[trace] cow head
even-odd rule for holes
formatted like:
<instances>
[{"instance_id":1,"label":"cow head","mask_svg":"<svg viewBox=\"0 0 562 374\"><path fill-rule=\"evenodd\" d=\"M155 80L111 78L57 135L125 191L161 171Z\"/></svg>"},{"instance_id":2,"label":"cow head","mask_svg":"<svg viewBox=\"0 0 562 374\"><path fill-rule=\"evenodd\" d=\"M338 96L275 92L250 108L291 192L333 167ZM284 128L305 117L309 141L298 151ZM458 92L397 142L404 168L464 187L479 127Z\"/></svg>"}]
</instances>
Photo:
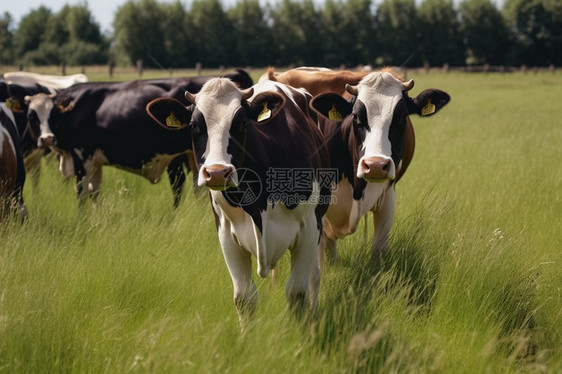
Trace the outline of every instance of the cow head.
<instances>
[{"instance_id":1,"label":"cow head","mask_svg":"<svg viewBox=\"0 0 562 374\"><path fill-rule=\"evenodd\" d=\"M62 99L55 102L56 95L40 93L33 96L26 96L25 100L28 105L28 122L32 128L38 128L40 132L40 135L38 139L38 147L48 147L56 145L56 138L51 127L54 117L61 113L64 113L71 110L73 106L72 105L69 98Z\"/></svg>"},{"instance_id":2,"label":"cow head","mask_svg":"<svg viewBox=\"0 0 562 374\"><path fill-rule=\"evenodd\" d=\"M369 74L362 79L357 86L346 85L346 90L354 97L349 101L336 94L329 93L316 96L311 103L311 107L321 115L333 120L341 122L342 133L345 137L354 161L356 169L356 177L364 179L369 182L381 182L392 181L396 178L404 152L406 126L409 114L415 114L425 116L433 115L449 102L450 98L447 93L435 89L425 90L413 99L408 96L407 92L413 88L414 84L413 80L404 82L388 71L378 71Z\"/></svg>"},{"instance_id":3,"label":"cow head","mask_svg":"<svg viewBox=\"0 0 562 374\"><path fill-rule=\"evenodd\" d=\"M188 125L191 127L193 149L199 166L198 185L208 187L215 190L223 190L238 186L239 180L237 170L245 165L246 157L246 146L251 126L259 126L258 122L265 122L276 116L285 103L284 97L275 92L264 92L257 95L251 101L247 101L254 93L253 87L241 91L233 82L226 78L214 78L207 82L196 95L186 92L186 99L191 105L185 109L178 100L162 98L154 100L147 105L147 112L157 123L169 129L180 129Z\"/></svg>"}]
</instances>

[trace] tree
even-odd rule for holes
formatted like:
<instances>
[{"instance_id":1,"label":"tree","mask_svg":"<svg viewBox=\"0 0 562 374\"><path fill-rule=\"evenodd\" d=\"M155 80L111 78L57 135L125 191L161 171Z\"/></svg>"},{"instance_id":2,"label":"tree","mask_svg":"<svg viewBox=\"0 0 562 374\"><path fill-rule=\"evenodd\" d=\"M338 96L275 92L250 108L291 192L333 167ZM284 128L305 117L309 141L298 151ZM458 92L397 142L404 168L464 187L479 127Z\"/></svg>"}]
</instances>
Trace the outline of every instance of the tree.
<instances>
[{"instance_id":1,"label":"tree","mask_svg":"<svg viewBox=\"0 0 562 374\"><path fill-rule=\"evenodd\" d=\"M73 6L65 5L60 12L51 17L46 30L45 39L46 46L41 46L40 50L48 48L52 45L58 50L56 61L51 61L51 63L58 63L63 62L70 65L96 64L103 63L107 60L107 51L108 47L102 37L99 24L95 22L89 9L86 4Z\"/></svg>"},{"instance_id":2,"label":"tree","mask_svg":"<svg viewBox=\"0 0 562 374\"><path fill-rule=\"evenodd\" d=\"M377 48L374 25L374 17L371 11L371 0L347 0L344 7L345 16L343 32L346 37L346 47L344 51L344 58L342 62L349 66L355 66L359 64L369 64L374 62L375 54Z\"/></svg>"},{"instance_id":3,"label":"tree","mask_svg":"<svg viewBox=\"0 0 562 374\"><path fill-rule=\"evenodd\" d=\"M305 65L312 65L314 66L323 65L324 62L322 58L324 54L325 40L322 36L323 32L321 16L321 12L317 10L313 0L304 0L299 6L300 6L299 18L296 20L300 25L304 38L305 47L302 52L302 57Z\"/></svg>"},{"instance_id":4,"label":"tree","mask_svg":"<svg viewBox=\"0 0 562 374\"><path fill-rule=\"evenodd\" d=\"M193 42L192 41L193 37L187 33L186 22L187 16L187 12L182 4L178 1L170 4L166 3L162 3L161 5L164 16L161 21L164 38L163 40L166 57L164 61L166 67L176 67L193 66L195 62L192 55Z\"/></svg>"},{"instance_id":5,"label":"tree","mask_svg":"<svg viewBox=\"0 0 562 374\"><path fill-rule=\"evenodd\" d=\"M219 0L197 0L192 5L191 11L189 12L190 26L188 33L193 36L193 41L197 47L196 56L198 61L208 66L215 67L224 66L236 63L235 48L234 29L230 21Z\"/></svg>"},{"instance_id":6,"label":"tree","mask_svg":"<svg viewBox=\"0 0 562 374\"><path fill-rule=\"evenodd\" d=\"M14 36L11 29L12 25L12 19L11 15L6 11L0 19L0 65L5 65L12 64L14 60Z\"/></svg>"},{"instance_id":7,"label":"tree","mask_svg":"<svg viewBox=\"0 0 562 374\"><path fill-rule=\"evenodd\" d=\"M376 32L379 48L376 52L378 65L415 66L421 65L420 45L419 34L419 25L415 0L385 0L378 8L375 16Z\"/></svg>"},{"instance_id":8,"label":"tree","mask_svg":"<svg viewBox=\"0 0 562 374\"><path fill-rule=\"evenodd\" d=\"M16 56L25 60L27 55L38 50L43 40L49 20L52 15L51 10L44 6L40 6L39 8L32 10L20 20L19 26L14 36L15 42Z\"/></svg>"},{"instance_id":9,"label":"tree","mask_svg":"<svg viewBox=\"0 0 562 374\"><path fill-rule=\"evenodd\" d=\"M562 49L562 3L558 0L507 0L504 7L504 11L514 43L513 48L513 61L517 61L530 65L544 66L550 64L562 64L562 55L560 52Z\"/></svg>"},{"instance_id":10,"label":"tree","mask_svg":"<svg viewBox=\"0 0 562 374\"><path fill-rule=\"evenodd\" d=\"M323 61L326 66L334 67L340 65L343 61L344 52L347 47L345 42L349 43L345 37L344 29L346 25L345 21L344 6L343 2L338 2L334 0L327 0L321 14L323 37L321 42L324 47L324 56Z\"/></svg>"},{"instance_id":11,"label":"tree","mask_svg":"<svg viewBox=\"0 0 562 374\"><path fill-rule=\"evenodd\" d=\"M65 5L58 14L52 14L48 8L42 6L23 17L15 35L16 55L23 63L40 65L65 63L71 65L80 65L102 63L107 59L108 44L104 41L98 25L94 20L86 4L72 6Z\"/></svg>"},{"instance_id":12,"label":"tree","mask_svg":"<svg viewBox=\"0 0 562 374\"><path fill-rule=\"evenodd\" d=\"M274 40L276 58L275 65L286 65L293 64L302 65L306 63L305 55L306 43L306 37L299 21L300 17L301 8L299 4L290 0L284 0L271 12L273 40Z\"/></svg>"},{"instance_id":13,"label":"tree","mask_svg":"<svg viewBox=\"0 0 562 374\"><path fill-rule=\"evenodd\" d=\"M247 66L264 66L275 63L272 56L272 37L266 19L265 13L260 6L258 0L242 0L227 12L230 21L234 29L236 65Z\"/></svg>"},{"instance_id":14,"label":"tree","mask_svg":"<svg viewBox=\"0 0 562 374\"><path fill-rule=\"evenodd\" d=\"M431 66L439 66L447 63L451 65L459 65L463 64L465 60L464 51L462 44L462 39L459 32L459 25L455 11L451 0L424 0L421 4L418 12L420 19L420 34L421 38L420 43L423 62Z\"/></svg>"},{"instance_id":15,"label":"tree","mask_svg":"<svg viewBox=\"0 0 562 374\"><path fill-rule=\"evenodd\" d=\"M500 12L490 0L465 0L459 5L460 23L460 30L464 38L468 64L482 64L487 63L496 65L505 63L505 59L509 48L509 42L506 25Z\"/></svg>"},{"instance_id":16,"label":"tree","mask_svg":"<svg viewBox=\"0 0 562 374\"><path fill-rule=\"evenodd\" d=\"M113 24L115 32L115 38L116 48L129 57L129 62L134 65L139 59L145 61L146 65L156 67L160 65L167 65L166 50L164 43L164 32L162 24L165 14L160 5L156 0L129 0L117 9Z\"/></svg>"}]
</instances>

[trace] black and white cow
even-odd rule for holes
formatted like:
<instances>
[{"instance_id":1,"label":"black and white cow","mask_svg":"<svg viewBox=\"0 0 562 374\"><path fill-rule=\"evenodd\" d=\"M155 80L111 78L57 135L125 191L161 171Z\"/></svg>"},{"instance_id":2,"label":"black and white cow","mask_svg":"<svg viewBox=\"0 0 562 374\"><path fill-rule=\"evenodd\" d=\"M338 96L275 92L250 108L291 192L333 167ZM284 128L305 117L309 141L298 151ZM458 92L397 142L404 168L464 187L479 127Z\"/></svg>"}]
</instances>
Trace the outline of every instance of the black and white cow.
<instances>
[{"instance_id":1,"label":"black and white cow","mask_svg":"<svg viewBox=\"0 0 562 374\"><path fill-rule=\"evenodd\" d=\"M37 186L41 161L41 157L49 150L37 147L38 140L40 133L38 126L34 128L27 122L27 105L24 99L27 96L43 93L48 94L53 94L60 90L78 83L87 82L87 77L83 74L78 74L63 76L47 75L21 71L19 72L5 72L0 80L0 102L5 103L7 108L12 112L20 136L21 150L24 160L25 167L32 179L33 185Z\"/></svg>"},{"instance_id":2,"label":"black and white cow","mask_svg":"<svg viewBox=\"0 0 562 374\"><path fill-rule=\"evenodd\" d=\"M155 100L147 109L160 125L165 126L167 116L174 113L184 125L188 124L192 134L193 149L199 166L198 185L209 187L212 205L217 221L218 237L234 288L234 300L241 322L255 310L257 291L252 278L252 255L257 259L257 274L265 278L286 250L291 250L291 271L286 286L286 297L290 307L300 309L309 302L312 307L316 305L320 276L317 250L322 228L322 219L330 199L330 182L323 181L321 173L329 166L329 158L323 145L320 131L308 114L308 104L311 97L306 91L270 81L260 82L249 89L242 91L226 79L215 79L206 83L197 95L185 94L192 105L186 109L177 101Z\"/></svg>"},{"instance_id":3,"label":"black and white cow","mask_svg":"<svg viewBox=\"0 0 562 374\"><path fill-rule=\"evenodd\" d=\"M330 262L337 258L336 240L355 232L362 217L371 211L374 218L374 238L372 246L373 254L382 254L389 248L389 235L394 216L396 195L395 184L404 173L413 155L414 147L414 134L409 115L414 114L424 117L435 114L449 102L450 98L447 93L434 89L423 90L416 98L410 98L407 93L414 85L413 79L405 83L390 70L371 72L356 85L347 85L346 90L353 96L349 101L337 94L329 93L317 95L310 104L326 121L319 121L331 158L332 166L338 170L339 181L333 193L333 201L326 214L324 222L324 234L319 253L327 256Z\"/></svg>"},{"instance_id":4,"label":"black and white cow","mask_svg":"<svg viewBox=\"0 0 562 374\"><path fill-rule=\"evenodd\" d=\"M168 172L174 195L174 207L179 206L186 176L182 164L189 168L187 155L191 152L185 140L190 134L188 129L180 129L176 134L155 126L145 109L147 103L158 97L166 96L184 100L184 92L188 91L197 92L210 77L186 77L170 79L142 80L116 83L97 82L78 84L52 95L39 94L29 98L28 120L32 124L39 124L41 131L38 144L43 147L50 147L60 154L60 170L65 177L76 176L76 190L80 202L89 193L95 202L100 190L102 178L102 166L110 165L141 175L154 184L159 181L164 170ZM226 76L245 88L252 85L251 79L245 71L239 70Z\"/></svg>"},{"instance_id":5,"label":"black and white cow","mask_svg":"<svg viewBox=\"0 0 562 374\"><path fill-rule=\"evenodd\" d=\"M26 176L21 151L18 131L15 124L15 120L11 113L7 108L3 102L0 105L0 222L10 215L16 213L23 222L27 217L27 213L22 194Z\"/></svg>"}]
</instances>

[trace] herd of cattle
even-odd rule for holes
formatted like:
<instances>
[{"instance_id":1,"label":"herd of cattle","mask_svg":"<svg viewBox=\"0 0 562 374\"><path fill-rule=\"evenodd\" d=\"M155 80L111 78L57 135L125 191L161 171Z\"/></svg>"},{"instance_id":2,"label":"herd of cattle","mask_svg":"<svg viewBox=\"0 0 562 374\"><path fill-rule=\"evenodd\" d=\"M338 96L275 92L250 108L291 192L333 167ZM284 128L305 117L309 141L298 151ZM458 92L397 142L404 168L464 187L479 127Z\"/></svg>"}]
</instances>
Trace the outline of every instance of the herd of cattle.
<instances>
[{"instance_id":1,"label":"herd of cattle","mask_svg":"<svg viewBox=\"0 0 562 374\"><path fill-rule=\"evenodd\" d=\"M42 155L49 151L58 153L62 175L76 178L76 192L81 204L89 195L95 202L100 190L103 165L110 165L141 175L155 184L167 170L176 208L180 202L187 171L192 171L195 184L208 187L220 244L234 287L234 300L241 322L253 314L257 299L257 291L252 279L252 256L256 258L258 275L265 278L288 248L291 253L291 268L285 291L288 303L293 310L316 305L322 262L337 260L336 241L355 231L362 217L371 211L374 218L373 254L387 251L395 206L395 184L405 172L413 156L415 140L410 115L432 116L450 101L449 95L441 90L427 89L412 99L408 94L414 85L413 80L404 82L392 69L357 72L303 67L280 73L270 68L255 85L246 71L237 70L222 77L175 78L115 83L85 82L85 76L54 77L20 73L5 74L0 83L0 122L0 196L3 215L18 214L22 220L28 219L22 195L26 170L36 169Z\"/></svg>"}]
</instances>

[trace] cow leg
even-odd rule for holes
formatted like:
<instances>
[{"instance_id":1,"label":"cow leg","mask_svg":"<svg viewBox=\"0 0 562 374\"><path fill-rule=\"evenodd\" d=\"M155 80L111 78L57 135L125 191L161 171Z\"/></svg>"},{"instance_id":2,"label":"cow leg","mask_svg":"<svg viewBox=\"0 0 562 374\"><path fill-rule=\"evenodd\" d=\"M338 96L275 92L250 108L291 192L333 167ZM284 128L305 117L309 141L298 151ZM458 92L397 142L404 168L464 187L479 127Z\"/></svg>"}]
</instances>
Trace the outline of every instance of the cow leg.
<instances>
[{"instance_id":1,"label":"cow leg","mask_svg":"<svg viewBox=\"0 0 562 374\"><path fill-rule=\"evenodd\" d=\"M82 162L73 152L72 155L74 168L74 172L76 177L75 191L78 201L79 207L82 207L87 196L88 190L89 178L87 173Z\"/></svg>"},{"instance_id":2,"label":"cow leg","mask_svg":"<svg viewBox=\"0 0 562 374\"><path fill-rule=\"evenodd\" d=\"M233 237L227 224L225 223L219 228L219 239L223 253L224 258L231 276L234 292L234 302L242 328L251 319L256 310L257 298L257 289L252 279L252 263L251 254L238 246Z\"/></svg>"},{"instance_id":3,"label":"cow leg","mask_svg":"<svg viewBox=\"0 0 562 374\"><path fill-rule=\"evenodd\" d=\"M183 186L185 182L186 178L183 166L186 156L181 155L177 157L171 161L167 168L168 175L173 194L174 202L174 208L178 208L181 201L182 196L183 192Z\"/></svg>"},{"instance_id":4,"label":"cow leg","mask_svg":"<svg viewBox=\"0 0 562 374\"><path fill-rule=\"evenodd\" d=\"M95 205L97 205L97 201L101 190L102 176L102 165L99 166L93 166L87 174L91 176L87 179L89 179L88 188L89 195Z\"/></svg>"},{"instance_id":5,"label":"cow leg","mask_svg":"<svg viewBox=\"0 0 562 374\"><path fill-rule=\"evenodd\" d=\"M372 210L374 221L374 235L372 253L374 255L382 256L389 249L389 236L393 221L395 209L395 201L396 199L394 186L385 191L385 193L380 204Z\"/></svg>"},{"instance_id":6,"label":"cow leg","mask_svg":"<svg viewBox=\"0 0 562 374\"><path fill-rule=\"evenodd\" d=\"M320 232L315 230L309 230L309 232L303 232L291 250L291 269L289 278L286 285L286 296L289 307L298 315L303 312L308 301L312 310L316 309L317 299L320 283L320 268L316 249Z\"/></svg>"}]
</instances>

